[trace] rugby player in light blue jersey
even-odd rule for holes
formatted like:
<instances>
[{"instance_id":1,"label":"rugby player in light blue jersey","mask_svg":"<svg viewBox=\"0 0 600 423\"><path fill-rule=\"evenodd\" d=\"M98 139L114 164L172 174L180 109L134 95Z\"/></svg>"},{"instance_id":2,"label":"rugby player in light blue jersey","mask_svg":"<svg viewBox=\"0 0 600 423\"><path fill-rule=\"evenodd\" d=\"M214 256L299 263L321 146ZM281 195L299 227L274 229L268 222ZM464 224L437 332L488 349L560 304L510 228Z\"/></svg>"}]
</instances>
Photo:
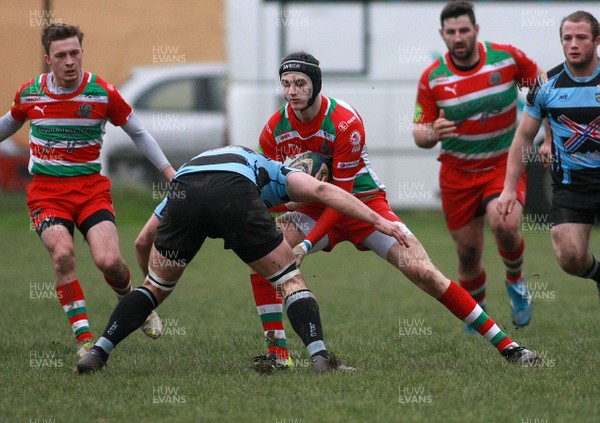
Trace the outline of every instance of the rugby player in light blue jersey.
<instances>
[{"instance_id":1,"label":"rugby player in light blue jersey","mask_svg":"<svg viewBox=\"0 0 600 423\"><path fill-rule=\"evenodd\" d=\"M600 264L588 247L592 225L600 218L600 67L597 49L600 43L600 30L598 20L588 12L577 11L562 19L560 30L560 39L566 61L539 77L529 93L521 122L510 150L508 167L504 188L497 206L498 211L504 218L513 211L516 200L516 184L527 158L526 151L532 151L533 142L543 118L548 117L553 137L551 153L551 163L553 195L550 212L551 234L553 249L558 263L564 271L571 275L595 280L600 297Z\"/></svg>"}]
</instances>

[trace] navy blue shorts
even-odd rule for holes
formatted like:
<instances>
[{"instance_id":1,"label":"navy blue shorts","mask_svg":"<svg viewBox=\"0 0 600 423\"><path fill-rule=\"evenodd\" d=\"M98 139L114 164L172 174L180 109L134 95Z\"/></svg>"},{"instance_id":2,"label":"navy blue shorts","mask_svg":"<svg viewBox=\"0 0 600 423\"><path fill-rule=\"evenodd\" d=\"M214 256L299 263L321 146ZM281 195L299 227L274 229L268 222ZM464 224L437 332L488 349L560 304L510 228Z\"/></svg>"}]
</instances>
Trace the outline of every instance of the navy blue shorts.
<instances>
[{"instance_id":1,"label":"navy blue shorts","mask_svg":"<svg viewBox=\"0 0 600 423\"><path fill-rule=\"evenodd\" d=\"M596 220L600 220L600 190L591 190L584 192L575 191L558 185L554 185L552 193L552 205L550 211L550 221L552 224L571 223L594 224Z\"/></svg>"},{"instance_id":2,"label":"navy blue shorts","mask_svg":"<svg viewBox=\"0 0 600 423\"><path fill-rule=\"evenodd\" d=\"M246 264L264 257L283 242L283 235L278 229L268 209L259 197L259 190L255 184L243 176L232 172L199 172L180 176L171 182L167 196L167 200L157 232L154 244L157 249L164 257L187 264L197 253L207 237L224 239L224 249L232 249Z\"/></svg>"}]
</instances>

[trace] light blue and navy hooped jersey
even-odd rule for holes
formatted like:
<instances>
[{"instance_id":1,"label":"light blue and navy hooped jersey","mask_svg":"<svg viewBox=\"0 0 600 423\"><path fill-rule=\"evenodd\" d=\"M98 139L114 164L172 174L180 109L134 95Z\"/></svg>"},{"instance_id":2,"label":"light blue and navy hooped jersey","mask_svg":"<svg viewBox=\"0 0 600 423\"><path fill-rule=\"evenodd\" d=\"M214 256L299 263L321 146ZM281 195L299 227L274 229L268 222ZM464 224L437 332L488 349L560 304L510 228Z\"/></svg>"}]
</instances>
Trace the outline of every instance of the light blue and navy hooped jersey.
<instances>
[{"instance_id":1,"label":"light blue and navy hooped jersey","mask_svg":"<svg viewBox=\"0 0 600 423\"><path fill-rule=\"evenodd\" d=\"M290 168L268 158L261 154L247 148L238 146L231 146L202 152L180 167L175 175L174 180L184 175L205 172L230 172L239 174L245 177L255 184L259 190L261 199L268 208L282 204L291 200L288 193L287 174L301 170ZM166 202L166 197L155 210L155 214L160 218Z\"/></svg>"},{"instance_id":2,"label":"light blue and navy hooped jersey","mask_svg":"<svg viewBox=\"0 0 600 423\"><path fill-rule=\"evenodd\" d=\"M555 184L561 184L577 190L584 190L594 186L600 188L600 64L590 77L575 77L564 63L539 77L527 96L528 103L524 111L538 120L548 117L553 137L553 154L555 158L552 168L553 180Z\"/></svg>"}]
</instances>

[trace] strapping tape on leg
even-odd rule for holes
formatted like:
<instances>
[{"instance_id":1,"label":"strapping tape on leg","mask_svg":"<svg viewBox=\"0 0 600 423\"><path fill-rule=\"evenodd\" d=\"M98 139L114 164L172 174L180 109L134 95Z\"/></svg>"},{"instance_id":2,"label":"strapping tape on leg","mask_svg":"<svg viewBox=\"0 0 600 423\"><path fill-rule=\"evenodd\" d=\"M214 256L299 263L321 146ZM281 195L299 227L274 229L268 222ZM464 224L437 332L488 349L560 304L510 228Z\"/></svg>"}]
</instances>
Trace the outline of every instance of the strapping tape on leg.
<instances>
[{"instance_id":1,"label":"strapping tape on leg","mask_svg":"<svg viewBox=\"0 0 600 423\"><path fill-rule=\"evenodd\" d=\"M150 284L159 289L166 291L172 291L177 283L178 279L174 281L167 281L160 277L150 268L148 274L147 279L150 283Z\"/></svg>"},{"instance_id":2,"label":"strapping tape on leg","mask_svg":"<svg viewBox=\"0 0 600 423\"><path fill-rule=\"evenodd\" d=\"M288 267L268 277L268 279L274 288L277 288L295 276L300 275L300 271L295 261L293 261Z\"/></svg>"},{"instance_id":3,"label":"strapping tape on leg","mask_svg":"<svg viewBox=\"0 0 600 423\"><path fill-rule=\"evenodd\" d=\"M294 293L288 296L285 300L286 312L290 305L299 300L307 299L311 298L315 300L316 302L316 299L313 293L309 290L300 290L302 291L297 291Z\"/></svg>"}]
</instances>

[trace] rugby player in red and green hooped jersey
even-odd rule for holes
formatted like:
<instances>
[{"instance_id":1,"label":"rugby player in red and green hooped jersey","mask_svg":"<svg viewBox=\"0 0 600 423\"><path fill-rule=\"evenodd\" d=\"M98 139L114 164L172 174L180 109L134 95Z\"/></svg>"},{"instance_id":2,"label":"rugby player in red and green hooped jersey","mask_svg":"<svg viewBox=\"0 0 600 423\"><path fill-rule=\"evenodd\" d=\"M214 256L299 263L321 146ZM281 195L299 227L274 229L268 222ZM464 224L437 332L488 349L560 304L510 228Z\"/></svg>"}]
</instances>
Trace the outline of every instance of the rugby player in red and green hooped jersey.
<instances>
[{"instance_id":1,"label":"rugby player in red and green hooped jersey","mask_svg":"<svg viewBox=\"0 0 600 423\"><path fill-rule=\"evenodd\" d=\"M504 222L496 211L496 201L503 188L508 152L515 133L517 117L517 91L520 86L530 86L542 71L532 59L513 46L477 41L479 27L476 23L472 3L463 1L447 2L440 15L441 26L440 34L449 50L425 70L420 78L417 95L413 134L416 144L422 148L431 148L441 142L439 159L441 163L440 178L441 199L447 227L451 234L457 249L459 282L483 308L486 302L486 273L482 262L484 217L487 215L498 249L506 270L504 280L510 299L512 320L518 326L526 326L532 318L533 306L522 269L524 250L524 243L520 228L526 188L526 177L523 171L518 186L519 203L511 217Z\"/></svg>"},{"instance_id":2,"label":"rugby player in red and green hooped jersey","mask_svg":"<svg viewBox=\"0 0 600 423\"><path fill-rule=\"evenodd\" d=\"M55 286L58 298L67 316L78 344L78 354L82 357L93 344L93 336L89 326L84 294L77 276L73 237L75 227L83 234L89 246L92 259L119 298L131 292L130 271L120 252L109 179L99 173L101 169L99 156L106 122L122 127L136 145L157 168L170 180L174 174L174 170L151 135L143 128L115 87L94 74L82 70L83 34L77 26L59 23L50 25L43 29L41 40L45 51L44 59L51 69L50 73L40 75L23 84L17 92L11 110L0 119L0 141L5 139L16 132L26 121L30 121L29 141L30 149L29 169L33 179L27 190L27 201L31 218L43 244L50 254L55 274ZM142 328L149 337L157 337L162 329L160 318L154 312Z\"/></svg>"},{"instance_id":3,"label":"rugby player in red and green hooped jersey","mask_svg":"<svg viewBox=\"0 0 600 423\"><path fill-rule=\"evenodd\" d=\"M535 353L520 347L505 334L463 288L443 275L431 262L425 249L401 220L394 214L387 201L384 187L377 177L370 165L365 144L365 133L362 119L353 108L344 102L321 94L321 71L318 60L308 53L292 53L284 58L279 69L280 80L287 103L272 115L259 137L260 151L268 157L281 162L289 157L310 149L332 159L332 183L352 193L369 207L387 219L397 223L408 237L409 246L403 245L369 225L317 204L293 205L294 209L276 219L289 245L295 245L294 251L299 263L308 252L331 251L338 242L350 241L360 250L370 250L397 268L413 283L440 302L453 314L484 336L511 362L536 363L537 357ZM257 307L267 342L267 355L255 357L255 368L260 371L270 371L274 368L286 368L290 360L282 319L282 300L266 279L257 274L251 274L251 281ZM321 345L316 344L308 347L312 354L317 353Z\"/></svg>"}]
</instances>

